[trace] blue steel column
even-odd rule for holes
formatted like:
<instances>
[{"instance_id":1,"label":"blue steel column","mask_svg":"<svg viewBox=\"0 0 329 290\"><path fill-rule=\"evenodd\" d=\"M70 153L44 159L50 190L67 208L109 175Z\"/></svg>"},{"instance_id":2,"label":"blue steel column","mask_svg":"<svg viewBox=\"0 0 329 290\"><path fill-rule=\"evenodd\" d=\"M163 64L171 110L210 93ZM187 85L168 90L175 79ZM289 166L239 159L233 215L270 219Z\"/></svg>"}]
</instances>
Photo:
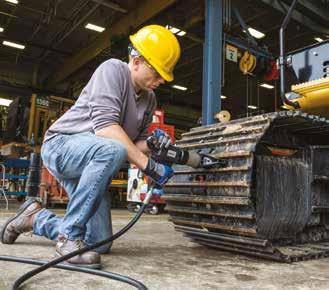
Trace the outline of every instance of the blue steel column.
<instances>
[{"instance_id":1,"label":"blue steel column","mask_svg":"<svg viewBox=\"0 0 329 290\"><path fill-rule=\"evenodd\" d=\"M202 112L202 124L206 125L215 123L214 114L221 110L221 82L222 60L222 0L205 0L205 36L203 72L203 89Z\"/></svg>"}]
</instances>

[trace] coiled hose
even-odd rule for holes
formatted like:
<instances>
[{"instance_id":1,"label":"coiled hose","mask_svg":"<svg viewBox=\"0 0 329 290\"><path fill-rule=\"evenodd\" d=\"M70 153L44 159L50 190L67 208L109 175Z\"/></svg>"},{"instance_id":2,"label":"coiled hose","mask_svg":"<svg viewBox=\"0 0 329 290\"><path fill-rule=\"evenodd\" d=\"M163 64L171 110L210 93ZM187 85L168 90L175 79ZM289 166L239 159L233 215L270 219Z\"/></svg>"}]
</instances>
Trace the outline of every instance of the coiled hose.
<instances>
[{"instance_id":1,"label":"coiled hose","mask_svg":"<svg viewBox=\"0 0 329 290\"><path fill-rule=\"evenodd\" d=\"M141 290L147 290L147 287L142 283L136 280L126 276L115 273L104 271L79 267L76 266L59 264L60 263L71 258L75 256L94 249L113 241L121 236L129 230L139 219L143 213L151 198L152 197L153 187L151 187L147 194L142 206L132 220L123 228L115 234L109 238L91 245L85 247L58 258L54 259L49 262L38 260L8 256L0 256L0 260L12 262L26 263L28 264L41 265L41 266L26 273L17 279L12 286L11 290L18 290L20 287L20 285L30 278L47 269L51 267L72 271L86 273L120 281L131 285Z\"/></svg>"}]
</instances>

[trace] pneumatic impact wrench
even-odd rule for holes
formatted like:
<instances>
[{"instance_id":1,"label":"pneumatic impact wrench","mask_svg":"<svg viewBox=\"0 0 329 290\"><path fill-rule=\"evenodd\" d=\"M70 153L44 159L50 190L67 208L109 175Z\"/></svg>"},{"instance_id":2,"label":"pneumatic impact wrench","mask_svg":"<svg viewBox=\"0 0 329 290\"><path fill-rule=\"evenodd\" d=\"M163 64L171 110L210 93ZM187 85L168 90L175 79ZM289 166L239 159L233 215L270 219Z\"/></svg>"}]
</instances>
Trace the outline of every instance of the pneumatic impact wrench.
<instances>
[{"instance_id":1,"label":"pneumatic impact wrench","mask_svg":"<svg viewBox=\"0 0 329 290\"><path fill-rule=\"evenodd\" d=\"M159 150L152 154L152 157L158 162L169 165L177 164L182 165L187 165L193 168L204 168L206 169L216 167L224 167L228 164L226 160L216 158L208 154L203 153L199 152L191 151L186 150L171 144L162 147ZM149 148L154 148L154 144L156 143L156 139L153 135L147 138L147 144Z\"/></svg>"}]
</instances>

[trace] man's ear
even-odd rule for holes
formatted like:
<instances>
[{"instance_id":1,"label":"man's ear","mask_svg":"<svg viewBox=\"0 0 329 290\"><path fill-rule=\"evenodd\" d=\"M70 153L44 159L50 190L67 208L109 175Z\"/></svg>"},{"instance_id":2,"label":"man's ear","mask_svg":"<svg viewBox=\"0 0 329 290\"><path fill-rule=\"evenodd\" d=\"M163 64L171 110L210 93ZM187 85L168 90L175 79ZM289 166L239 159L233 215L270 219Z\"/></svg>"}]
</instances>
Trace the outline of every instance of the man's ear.
<instances>
[{"instance_id":1,"label":"man's ear","mask_svg":"<svg viewBox=\"0 0 329 290\"><path fill-rule=\"evenodd\" d=\"M134 65L138 65L142 62L141 61L140 57L133 57L133 59L132 60Z\"/></svg>"},{"instance_id":2,"label":"man's ear","mask_svg":"<svg viewBox=\"0 0 329 290\"><path fill-rule=\"evenodd\" d=\"M132 60L133 67L134 71L138 71L140 66L142 62L141 58L139 57L134 57Z\"/></svg>"}]
</instances>

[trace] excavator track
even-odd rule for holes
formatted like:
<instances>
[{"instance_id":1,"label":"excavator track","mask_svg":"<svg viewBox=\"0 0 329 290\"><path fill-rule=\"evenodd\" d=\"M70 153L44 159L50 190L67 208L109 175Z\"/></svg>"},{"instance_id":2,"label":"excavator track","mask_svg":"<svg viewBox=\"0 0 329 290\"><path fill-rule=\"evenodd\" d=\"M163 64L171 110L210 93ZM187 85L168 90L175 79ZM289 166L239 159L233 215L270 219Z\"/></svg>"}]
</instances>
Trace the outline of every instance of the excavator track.
<instances>
[{"instance_id":1,"label":"excavator track","mask_svg":"<svg viewBox=\"0 0 329 290\"><path fill-rule=\"evenodd\" d=\"M176 144L184 149L204 153L227 161L225 166L203 169L195 169L182 165L175 166L175 176L167 183L164 197L167 204L166 208L177 230L196 243L217 249L255 256L278 261L291 262L329 256L329 120L297 111L282 111L192 129Z\"/></svg>"}]
</instances>

